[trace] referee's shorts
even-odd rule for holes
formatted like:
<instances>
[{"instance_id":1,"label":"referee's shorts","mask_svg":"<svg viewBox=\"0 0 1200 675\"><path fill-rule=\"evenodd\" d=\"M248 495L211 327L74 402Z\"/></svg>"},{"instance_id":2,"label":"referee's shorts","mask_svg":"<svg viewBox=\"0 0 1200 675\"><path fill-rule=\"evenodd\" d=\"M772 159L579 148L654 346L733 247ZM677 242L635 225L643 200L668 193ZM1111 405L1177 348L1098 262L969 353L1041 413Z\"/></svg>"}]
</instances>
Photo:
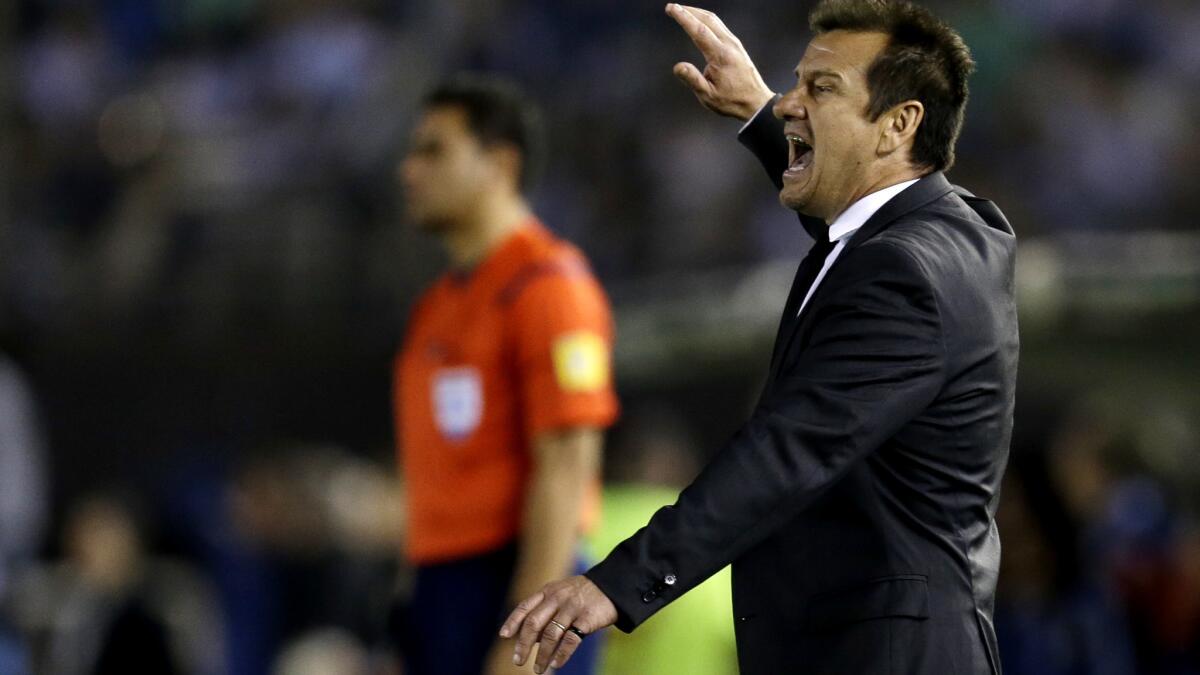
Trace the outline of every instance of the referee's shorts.
<instances>
[{"instance_id":1,"label":"referee's shorts","mask_svg":"<svg viewBox=\"0 0 1200 675\"><path fill-rule=\"evenodd\" d=\"M516 543L512 543L496 551L465 559L421 567L416 570L415 583L410 601L399 612L397 643L406 675L479 675L489 651L498 638L498 631L509 610L507 596L515 568L517 553ZM561 675L592 675L596 673L602 634L587 636L565 667L555 671ZM577 557L575 573L580 574L589 567L582 557Z\"/></svg>"}]
</instances>

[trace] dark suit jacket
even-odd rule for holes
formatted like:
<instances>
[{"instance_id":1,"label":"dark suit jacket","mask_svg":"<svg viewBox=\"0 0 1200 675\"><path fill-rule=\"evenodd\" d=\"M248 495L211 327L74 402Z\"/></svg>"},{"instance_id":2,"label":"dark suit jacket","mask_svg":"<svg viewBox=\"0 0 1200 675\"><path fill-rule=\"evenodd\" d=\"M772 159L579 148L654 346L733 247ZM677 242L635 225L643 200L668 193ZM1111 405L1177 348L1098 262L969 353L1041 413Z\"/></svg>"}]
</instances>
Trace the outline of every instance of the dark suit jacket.
<instances>
[{"instance_id":1,"label":"dark suit jacket","mask_svg":"<svg viewBox=\"0 0 1200 675\"><path fill-rule=\"evenodd\" d=\"M808 288L793 288L783 319L768 380L754 414L678 498L586 574L619 608L618 628L628 631L727 564L733 564L733 609L742 675L821 674L835 675L886 674L970 675L1000 672L991 616L1001 551L994 515L1010 440L1018 350L1014 284L1015 237L996 206L948 183L941 173L932 173L888 202L854 234L798 319L794 314ZM777 184L787 159L782 129L767 110L740 137L758 155Z\"/></svg>"}]
</instances>

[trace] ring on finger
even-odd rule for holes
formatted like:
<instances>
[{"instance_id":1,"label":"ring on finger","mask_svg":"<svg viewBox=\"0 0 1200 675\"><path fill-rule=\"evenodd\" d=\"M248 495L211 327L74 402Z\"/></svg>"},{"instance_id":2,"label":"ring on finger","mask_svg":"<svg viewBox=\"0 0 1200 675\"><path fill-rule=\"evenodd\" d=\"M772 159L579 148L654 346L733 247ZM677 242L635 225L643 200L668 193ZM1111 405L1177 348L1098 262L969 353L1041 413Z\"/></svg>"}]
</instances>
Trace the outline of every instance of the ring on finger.
<instances>
[{"instance_id":1,"label":"ring on finger","mask_svg":"<svg viewBox=\"0 0 1200 675\"><path fill-rule=\"evenodd\" d=\"M554 620L550 620L549 624L550 623L559 628L562 632L564 634L570 630L568 627Z\"/></svg>"}]
</instances>

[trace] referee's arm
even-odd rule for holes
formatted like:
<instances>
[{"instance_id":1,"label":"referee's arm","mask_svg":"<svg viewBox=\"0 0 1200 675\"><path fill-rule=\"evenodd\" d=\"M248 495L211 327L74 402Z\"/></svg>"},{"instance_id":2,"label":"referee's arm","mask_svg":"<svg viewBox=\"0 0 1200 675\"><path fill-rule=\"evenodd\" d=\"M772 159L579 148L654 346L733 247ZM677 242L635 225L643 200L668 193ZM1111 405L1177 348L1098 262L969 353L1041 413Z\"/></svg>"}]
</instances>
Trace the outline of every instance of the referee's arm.
<instances>
[{"instance_id":1,"label":"referee's arm","mask_svg":"<svg viewBox=\"0 0 1200 675\"><path fill-rule=\"evenodd\" d=\"M526 494L517 566L509 593L510 607L536 593L549 581L569 575L573 567L583 506L583 498L589 486L599 474L603 434L595 427L580 426L539 434L533 442L534 467Z\"/></svg>"}]
</instances>

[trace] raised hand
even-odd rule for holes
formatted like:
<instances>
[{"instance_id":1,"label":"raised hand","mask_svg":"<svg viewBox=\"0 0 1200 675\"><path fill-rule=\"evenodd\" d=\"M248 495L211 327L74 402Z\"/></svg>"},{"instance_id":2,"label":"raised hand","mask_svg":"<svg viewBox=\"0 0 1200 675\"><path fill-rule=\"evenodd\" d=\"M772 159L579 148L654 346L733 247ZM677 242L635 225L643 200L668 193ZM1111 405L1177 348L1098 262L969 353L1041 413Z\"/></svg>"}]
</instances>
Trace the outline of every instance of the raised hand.
<instances>
[{"instance_id":1,"label":"raised hand","mask_svg":"<svg viewBox=\"0 0 1200 675\"><path fill-rule=\"evenodd\" d=\"M774 93L768 88L741 42L714 13L702 9L672 3L666 6L666 13L682 27L706 60L703 72L690 62L678 62L673 69L674 74L688 86L705 107L719 114L747 121L774 97Z\"/></svg>"}]
</instances>

